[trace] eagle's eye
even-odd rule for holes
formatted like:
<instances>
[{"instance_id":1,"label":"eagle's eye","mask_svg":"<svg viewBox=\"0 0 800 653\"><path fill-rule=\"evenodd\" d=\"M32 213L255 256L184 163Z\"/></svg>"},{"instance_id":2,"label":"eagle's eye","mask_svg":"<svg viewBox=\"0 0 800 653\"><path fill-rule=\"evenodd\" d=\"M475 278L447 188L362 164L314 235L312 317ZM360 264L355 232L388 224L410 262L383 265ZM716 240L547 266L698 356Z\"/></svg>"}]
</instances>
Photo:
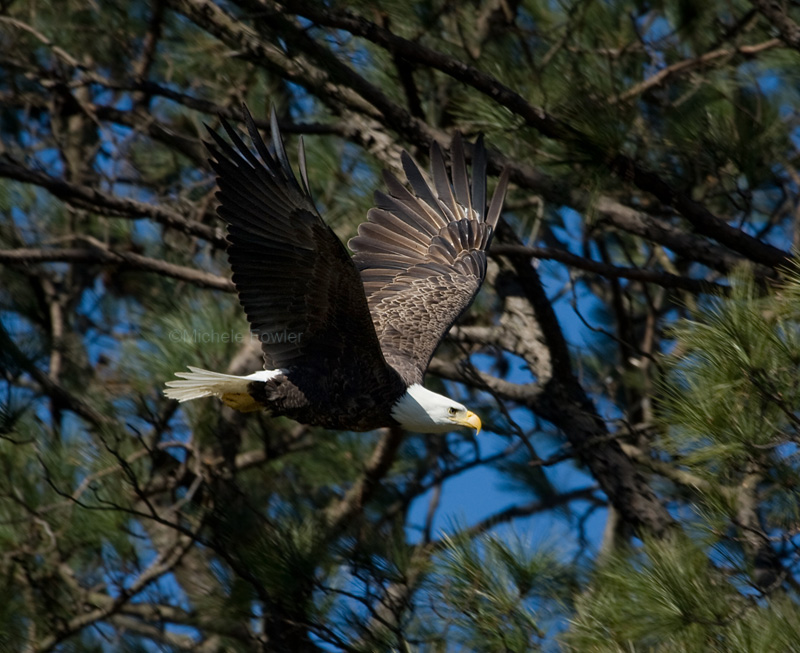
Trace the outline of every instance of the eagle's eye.
<instances>
[{"instance_id":1,"label":"eagle's eye","mask_svg":"<svg viewBox=\"0 0 800 653\"><path fill-rule=\"evenodd\" d=\"M448 410L450 416L454 416L456 415L458 411L457 408L453 407L450 407Z\"/></svg>"}]
</instances>

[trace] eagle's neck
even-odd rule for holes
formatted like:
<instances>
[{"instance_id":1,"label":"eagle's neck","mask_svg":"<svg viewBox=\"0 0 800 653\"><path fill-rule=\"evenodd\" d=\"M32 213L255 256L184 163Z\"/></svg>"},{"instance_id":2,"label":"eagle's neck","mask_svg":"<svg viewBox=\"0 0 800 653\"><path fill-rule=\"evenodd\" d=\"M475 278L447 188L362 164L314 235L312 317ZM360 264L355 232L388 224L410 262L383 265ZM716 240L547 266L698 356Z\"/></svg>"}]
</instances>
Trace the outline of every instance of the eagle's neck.
<instances>
[{"instance_id":1,"label":"eagle's neck","mask_svg":"<svg viewBox=\"0 0 800 653\"><path fill-rule=\"evenodd\" d=\"M440 420L436 420L434 416L441 414L451 402L447 397L428 390L418 383L408 387L407 391L396 401L391 410L391 415L400 425L403 429L423 433L439 433L448 431L454 428L452 424L442 424Z\"/></svg>"}]
</instances>

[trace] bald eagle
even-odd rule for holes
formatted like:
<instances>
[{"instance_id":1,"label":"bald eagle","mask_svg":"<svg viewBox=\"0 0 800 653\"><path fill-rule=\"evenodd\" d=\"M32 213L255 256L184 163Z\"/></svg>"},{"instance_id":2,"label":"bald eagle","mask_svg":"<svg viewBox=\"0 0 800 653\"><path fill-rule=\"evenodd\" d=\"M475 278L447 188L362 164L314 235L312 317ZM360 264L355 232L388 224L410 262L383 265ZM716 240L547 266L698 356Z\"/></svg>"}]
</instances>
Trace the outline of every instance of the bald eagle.
<instances>
[{"instance_id":1,"label":"bald eagle","mask_svg":"<svg viewBox=\"0 0 800 653\"><path fill-rule=\"evenodd\" d=\"M486 194L487 159L482 137L474 145L470 185L461 135L456 133L451 146L452 185L441 148L434 142L430 150L433 190L407 151L400 155L412 192L388 172L383 172L388 192L375 192L376 205L349 244L353 258L317 211L310 195L302 139L299 152L300 184L291 169L273 110L271 116L272 147L267 148L245 106L243 113L255 154L224 119L221 123L233 146L211 129L210 162L218 177L218 214L228 223L228 252L234 283L252 331L261 341L265 368L247 376L235 376L189 367L190 373L175 373L181 379L166 383L166 395L181 402L214 395L238 411L266 409L273 415L287 416L299 422L334 429L363 431L392 426L423 433L439 433L463 426L481 430L480 418L460 403L426 389L421 383L431 357L451 325L471 304L484 279L487 266L486 252L498 220L508 182L507 170L503 172L487 209Z\"/></svg>"}]
</instances>

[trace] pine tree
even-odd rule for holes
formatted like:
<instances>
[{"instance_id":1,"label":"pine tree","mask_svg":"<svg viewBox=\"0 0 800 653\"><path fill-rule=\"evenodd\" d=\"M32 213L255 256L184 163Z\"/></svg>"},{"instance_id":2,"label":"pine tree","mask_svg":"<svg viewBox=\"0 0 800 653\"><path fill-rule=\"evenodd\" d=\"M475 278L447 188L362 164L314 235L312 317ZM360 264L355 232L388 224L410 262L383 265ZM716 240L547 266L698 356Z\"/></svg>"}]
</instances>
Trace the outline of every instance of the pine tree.
<instances>
[{"instance_id":1,"label":"pine tree","mask_svg":"<svg viewBox=\"0 0 800 653\"><path fill-rule=\"evenodd\" d=\"M797 125L800 13L791 3L611 3L501 0L394 2L215 0L5 0L0 5L0 576L0 651L665 651L785 652L800 642L800 467L800 274L792 256L798 241ZM238 124L244 101L266 133L269 108L275 107L292 156L302 134L314 202L343 242L364 219L385 167L398 173L403 148L424 164L431 142L484 133L493 176L508 165L513 183L492 248L488 282L435 355L426 383L477 408L487 427L479 436L405 434L396 448L391 434L324 431L260 413L238 414L212 399L179 406L162 395L163 382L188 363L237 374L260 369L260 354L235 297L203 139L222 117ZM492 506L479 515L469 504L479 497Z\"/></svg>"}]
</instances>

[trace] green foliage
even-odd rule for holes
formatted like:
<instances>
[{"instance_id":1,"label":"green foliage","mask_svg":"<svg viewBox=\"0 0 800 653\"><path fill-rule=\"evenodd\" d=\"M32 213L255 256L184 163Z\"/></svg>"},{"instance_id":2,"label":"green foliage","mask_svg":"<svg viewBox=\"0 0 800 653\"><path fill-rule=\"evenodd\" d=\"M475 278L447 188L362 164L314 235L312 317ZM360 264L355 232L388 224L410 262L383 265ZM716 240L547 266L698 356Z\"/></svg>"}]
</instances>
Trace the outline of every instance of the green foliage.
<instances>
[{"instance_id":1,"label":"green foliage","mask_svg":"<svg viewBox=\"0 0 800 653\"><path fill-rule=\"evenodd\" d=\"M749 270L743 269L732 278L731 295L699 311L694 319L681 321L672 330L675 342L664 383L660 414L663 433L657 444L694 476L694 533L702 538L694 541L678 533L667 541L647 539L641 548L629 547L612 555L596 569L590 587L578 600L575 620L564 640L569 650L600 652L640 650L660 651L776 652L790 650L797 640L798 609L794 602L779 594L760 601L741 591L740 582L752 572L742 555L753 545L746 528L739 537L731 537L730 523L741 523L756 495L763 504L759 519L763 528L784 528L797 522L796 416L800 403L797 380L800 358L800 276L792 270L778 289L766 291L755 283Z\"/></svg>"},{"instance_id":2,"label":"green foliage","mask_svg":"<svg viewBox=\"0 0 800 653\"><path fill-rule=\"evenodd\" d=\"M675 326L676 352L672 357L662 409L663 420L668 430L662 444L666 450L681 457L685 464L725 478L736 470L743 470L749 461L763 461L773 456L780 458L778 446L792 439L796 426L791 414L800 404L800 391L795 381L800 367L800 330L792 297L797 295L798 277L789 280L784 292L764 295L744 269L733 279L731 296L703 311L697 320L687 320Z\"/></svg>"},{"instance_id":3,"label":"green foliage","mask_svg":"<svg viewBox=\"0 0 800 653\"><path fill-rule=\"evenodd\" d=\"M628 651L651 651L655 653L710 651L721 653L778 653L791 650L798 638L800 611L793 602L780 597L764 604L742 595L726 576L709 564L708 550L699 542L694 542L683 536L676 536L669 540L658 541L647 539L641 548L628 548L613 555L595 570L590 587L576 602L576 613L569 631L562 637L566 650L590 653L620 653Z\"/></svg>"},{"instance_id":4,"label":"green foliage","mask_svg":"<svg viewBox=\"0 0 800 653\"><path fill-rule=\"evenodd\" d=\"M798 609L796 603L779 593L757 600L751 592L741 592L753 570L747 559L754 546L752 526L734 532L730 525L742 525L756 501L760 502L756 528L781 529L797 525L797 413L800 403L797 380L800 361L800 275L793 269L776 290L757 285L749 269L741 269L732 279L730 296L716 300L672 328L673 350L661 388L659 412L663 435L656 441L661 455L668 453L689 477L679 479L693 488L688 502L694 514L690 530L696 539L676 533L668 540L646 539L642 547L627 547L609 556L595 570L589 587L577 600L575 617L563 640L568 650L593 652L656 651L776 652L791 650L797 640Z\"/></svg>"},{"instance_id":5,"label":"green foliage","mask_svg":"<svg viewBox=\"0 0 800 653\"><path fill-rule=\"evenodd\" d=\"M98 582L97 556L114 554L122 565L137 559L136 548L127 533L127 492L119 483L97 483L120 458L109 455L93 461L94 454L86 451L84 444L64 433L65 441L42 446L49 435L28 414L17 421L10 437L0 439L0 547L5 554L0 566L6 599L0 602L0 630L9 642L9 651L23 648L24 639L15 639L31 628L46 628L49 620L71 618L69 596L74 582ZM25 590L26 580L42 587L40 591Z\"/></svg>"},{"instance_id":6,"label":"green foliage","mask_svg":"<svg viewBox=\"0 0 800 653\"><path fill-rule=\"evenodd\" d=\"M461 643L471 651L528 651L539 646L546 635L545 628L560 607L559 600L566 600L573 582L570 569L559 562L554 553L520 541L509 543L496 536L491 535L474 539L462 536L444 537L444 550L434 576L430 579L437 598L436 613L449 633L449 638Z\"/></svg>"},{"instance_id":7,"label":"green foliage","mask_svg":"<svg viewBox=\"0 0 800 653\"><path fill-rule=\"evenodd\" d=\"M246 0L170 1L9 0L0 9L0 535L0 650L107 651L520 651L784 653L798 647L800 271L786 271L781 285L751 248L753 239L782 247L796 236L796 137L800 52L777 39L774 23L745 1L656 0L648 2L446 0L302 3L370 26L370 39L307 17L291 3ZM460 386L432 375L425 382L481 410L489 435L408 436L376 479L368 469L384 433L330 433L259 413L235 414L213 399L177 405L163 397L162 383L190 364L226 372L234 361L255 370L261 362L235 295L192 284L173 270L230 276L202 140L221 114L237 116L242 100L261 121L271 108L304 131L311 192L321 213L343 242L354 234L401 147L425 164L429 139L483 132L492 153L490 189L506 159L513 169L505 222L525 245L549 248L572 262L492 258L489 271L515 286L512 294L492 277L455 336L436 353L441 372L468 357L483 374ZM373 41L378 27L465 65L432 65ZM672 187L662 194L614 165L621 154ZM519 96L512 106L453 69L476 70ZM471 506L455 490L476 471L494 487L470 490L492 506ZM676 522L661 540L642 535L654 505ZM717 216L700 227L678 198L688 197ZM475 519L442 531L442 504ZM718 298L686 287L701 279L730 289ZM332 526L330 515L354 498L351 516ZM554 522L564 542L537 544ZM298 134L286 132L287 152L296 165ZM632 478L644 492L632 497L621 491ZM759 263L731 274L733 259ZM103 264L91 259L102 248L114 261Z\"/></svg>"}]
</instances>

